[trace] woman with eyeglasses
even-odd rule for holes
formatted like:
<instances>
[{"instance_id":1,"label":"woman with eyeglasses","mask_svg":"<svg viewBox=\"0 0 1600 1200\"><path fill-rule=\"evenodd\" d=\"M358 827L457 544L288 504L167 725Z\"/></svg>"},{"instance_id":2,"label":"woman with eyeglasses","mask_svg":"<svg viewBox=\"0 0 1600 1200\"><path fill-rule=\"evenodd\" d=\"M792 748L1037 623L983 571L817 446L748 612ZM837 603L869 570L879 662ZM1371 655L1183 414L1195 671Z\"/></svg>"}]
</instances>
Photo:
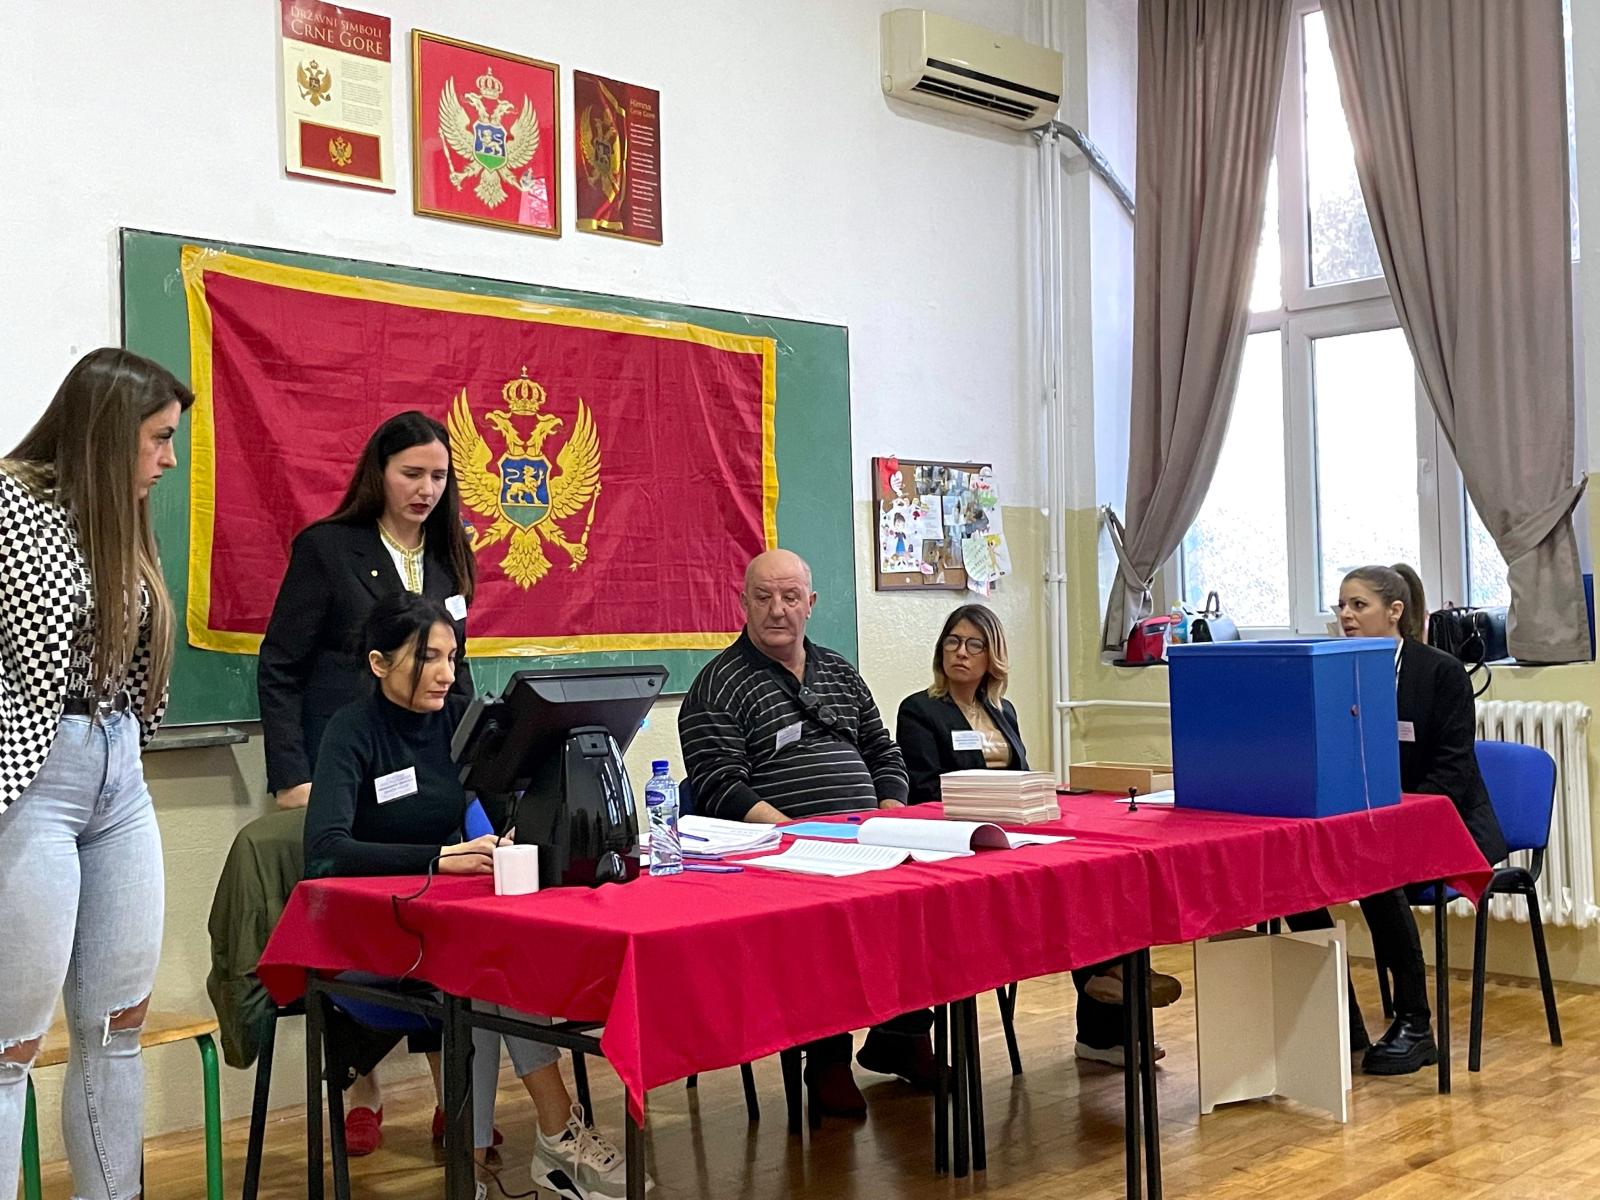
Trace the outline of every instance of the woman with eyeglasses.
<instances>
[{"instance_id":1,"label":"woman with eyeglasses","mask_svg":"<svg viewBox=\"0 0 1600 1200\"><path fill-rule=\"evenodd\" d=\"M940 775L958 770L1029 770L1015 707L1004 699L1009 663L1005 633L999 618L986 605L962 605L948 615L933 650L931 686L906 697L899 707L895 735L904 757L910 781L910 804L941 800ZM1118 965L1106 963L1072 972L1078 995L1076 1057L1121 1067L1123 1059L1122 987ZM1178 979L1157 973L1152 976L1152 1001L1157 1007L1172 1003L1182 993ZM1157 1044L1156 1058L1165 1053Z\"/></svg>"}]
</instances>

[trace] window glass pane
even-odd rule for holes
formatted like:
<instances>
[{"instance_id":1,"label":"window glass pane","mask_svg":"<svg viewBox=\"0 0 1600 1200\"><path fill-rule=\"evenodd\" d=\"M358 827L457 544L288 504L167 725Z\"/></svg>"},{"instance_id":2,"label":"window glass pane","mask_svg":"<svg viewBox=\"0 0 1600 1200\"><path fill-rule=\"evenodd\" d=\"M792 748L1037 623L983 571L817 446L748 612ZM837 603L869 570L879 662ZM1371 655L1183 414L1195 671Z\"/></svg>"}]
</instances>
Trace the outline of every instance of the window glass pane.
<instances>
[{"instance_id":1,"label":"window glass pane","mask_svg":"<svg viewBox=\"0 0 1600 1200\"><path fill-rule=\"evenodd\" d=\"M1256 256L1250 298L1250 311L1255 312L1270 312L1282 307L1281 267L1281 251L1278 212L1279 201L1277 163L1275 157L1269 168L1261 235Z\"/></svg>"},{"instance_id":2,"label":"window glass pane","mask_svg":"<svg viewBox=\"0 0 1600 1200\"><path fill-rule=\"evenodd\" d=\"M1247 340L1235 400L1216 473L1199 516L1182 543L1183 593L1186 601L1198 606L1212 589L1218 592L1226 611L1242 626L1289 626L1290 616L1284 453L1281 334L1274 330L1251 335Z\"/></svg>"},{"instance_id":3,"label":"window glass pane","mask_svg":"<svg viewBox=\"0 0 1600 1200\"><path fill-rule=\"evenodd\" d=\"M1382 272L1361 191L1323 14L1319 10L1303 17L1304 50L1305 142L1311 259L1311 285L1316 286L1380 277Z\"/></svg>"},{"instance_id":4,"label":"window glass pane","mask_svg":"<svg viewBox=\"0 0 1600 1200\"><path fill-rule=\"evenodd\" d=\"M1493 607L1509 605L1510 596L1505 563L1469 496L1465 501L1467 513L1467 554L1469 585L1469 604L1474 606Z\"/></svg>"},{"instance_id":5,"label":"window glass pane","mask_svg":"<svg viewBox=\"0 0 1600 1200\"><path fill-rule=\"evenodd\" d=\"M1403 332L1399 328L1319 338L1313 342L1313 398L1316 439L1320 556L1319 602L1326 608L1335 598L1345 573L1358 565L1404 561L1416 567L1420 556L1420 532L1414 367Z\"/></svg>"}]
</instances>

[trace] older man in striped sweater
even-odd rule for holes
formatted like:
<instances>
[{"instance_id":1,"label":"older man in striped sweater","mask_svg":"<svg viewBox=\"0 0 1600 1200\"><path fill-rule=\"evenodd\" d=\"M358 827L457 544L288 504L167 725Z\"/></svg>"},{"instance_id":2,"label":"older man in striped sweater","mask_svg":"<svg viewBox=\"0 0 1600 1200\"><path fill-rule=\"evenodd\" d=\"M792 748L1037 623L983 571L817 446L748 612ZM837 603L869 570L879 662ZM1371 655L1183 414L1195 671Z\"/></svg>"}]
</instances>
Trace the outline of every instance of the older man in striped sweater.
<instances>
[{"instance_id":1,"label":"older man in striped sweater","mask_svg":"<svg viewBox=\"0 0 1600 1200\"><path fill-rule=\"evenodd\" d=\"M902 806L909 790L904 758L886 729L864 679L841 654L811 642L804 632L817 599L808 565L792 551L772 550L755 557L747 568L741 598L747 624L736 641L704 667L691 686L679 714L680 738L696 810L711 817L772 823L836 812ZM933 1086L934 1064L928 1032L932 1014L923 1011L906 1014L871 1030L857 1059L866 1070L900 1076L924 1090ZM850 1071L851 1035L843 1034L807 1045L807 1086L823 1111L842 1116L864 1116L865 1103Z\"/></svg>"}]
</instances>

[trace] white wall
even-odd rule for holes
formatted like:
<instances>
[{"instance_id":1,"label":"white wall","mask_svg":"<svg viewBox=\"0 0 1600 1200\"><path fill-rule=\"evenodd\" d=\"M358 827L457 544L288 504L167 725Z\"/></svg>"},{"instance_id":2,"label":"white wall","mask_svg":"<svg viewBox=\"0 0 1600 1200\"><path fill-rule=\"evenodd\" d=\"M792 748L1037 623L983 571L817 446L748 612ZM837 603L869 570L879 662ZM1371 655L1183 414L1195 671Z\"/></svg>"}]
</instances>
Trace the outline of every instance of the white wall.
<instances>
[{"instance_id":1,"label":"white wall","mask_svg":"<svg viewBox=\"0 0 1600 1200\"><path fill-rule=\"evenodd\" d=\"M877 87L877 18L894 0L711 0L583 6L538 0L370 0L395 24L398 194L392 196L287 178L280 171L274 2L151 0L135 5L89 0L65 14L46 0L11 0L0 16L0 380L0 452L33 422L78 354L118 339L116 228L128 226L848 325L859 571L864 571L870 455L992 459L1003 494L1017 575L999 600L1018 641L1016 700L1031 741L1043 742L1043 684L1029 650L1039 631L1040 528L1027 507L1039 503L1037 341L1034 310L1036 159L1029 139L886 102ZM564 113L570 113L570 70L592 70L661 89L665 245L658 249L574 233L555 241L411 215L409 166L408 31L415 26L561 63ZM152 756L149 772L167 847L169 904L158 1004L204 1011L205 914L227 841L263 806L259 740L241 748ZM927 651L950 597L877 597L864 572L857 605L864 671L886 709L925 679ZM194 1055L178 1047L149 1056L152 1133L196 1123ZM1043 0L935 0L937 10L1014 34L1040 37ZM639 740L632 762L676 752L674 706L665 705ZM299 1031L285 1032L274 1100L296 1099ZM40 1081L45 1152L55 1152L55 1080ZM248 1107L248 1077L227 1072L226 1114ZM570 130L562 130L566 221L571 222Z\"/></svg>"},{"instance_id":2,"label":"white wall","mask_svg":"<svg viewBox=\"0 0 1600 1200\"><path fill-rule=\"evenodd\" d=\"M17 0L0 16L0 107L7 114L0 227L0 372L7 381L0 446L20 436L78 353L117 338L114 229L124 225L849 325L857 460L877 451L928 454L980 450L993 460L1011 501L1029 502L1037 488L1030 427L1012 402L1033 389L1031 358L1018 352L1029 327L1026 225L1033 203L1030 154L1022 137L887 104L878 87L877 15L894 4L841 0L752 4L729 0L589 6L520 0L373 0L392 17L396 38L395 104L402 126L409 112L408 32L414 25L561 63L564 114L571 114L571 69L595 70L662 91L665 246L652 248L571 232L571 129L562 130L565 235L558 241L413 216L410 201L409 131L400 131L396 196L288 178L279 169L275 2L149 0L137 5L91 0L66 21L55 3ZM1013 33L1026 33L1028 3L951 0L941 10ZM65 97L82 154L63 153L57 104ZM985 415L980 435L952 440L979 403ZM866 495L868 466L859 462L857 492Z\"/></svg>"}]
</instances>

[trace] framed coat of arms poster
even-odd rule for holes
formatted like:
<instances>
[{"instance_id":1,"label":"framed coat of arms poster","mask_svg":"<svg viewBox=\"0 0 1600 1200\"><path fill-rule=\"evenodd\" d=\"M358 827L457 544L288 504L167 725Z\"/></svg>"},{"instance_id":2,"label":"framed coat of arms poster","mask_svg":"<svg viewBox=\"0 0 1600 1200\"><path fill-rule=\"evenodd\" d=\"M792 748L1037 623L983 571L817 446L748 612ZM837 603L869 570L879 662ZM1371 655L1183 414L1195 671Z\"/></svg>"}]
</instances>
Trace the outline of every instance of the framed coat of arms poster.
<instances>
[{"instance_id":1,"label":"framed coat of arms poster","mask_svg":"<svg viewBox=\"0 0 1600 1200\"><path fill-rule=\"evenodd\" d=\"M412 40L412 136L414 209L416 213L560 237L559 67L554 64L414 29Z\"/></svg>"}]
</instances>

